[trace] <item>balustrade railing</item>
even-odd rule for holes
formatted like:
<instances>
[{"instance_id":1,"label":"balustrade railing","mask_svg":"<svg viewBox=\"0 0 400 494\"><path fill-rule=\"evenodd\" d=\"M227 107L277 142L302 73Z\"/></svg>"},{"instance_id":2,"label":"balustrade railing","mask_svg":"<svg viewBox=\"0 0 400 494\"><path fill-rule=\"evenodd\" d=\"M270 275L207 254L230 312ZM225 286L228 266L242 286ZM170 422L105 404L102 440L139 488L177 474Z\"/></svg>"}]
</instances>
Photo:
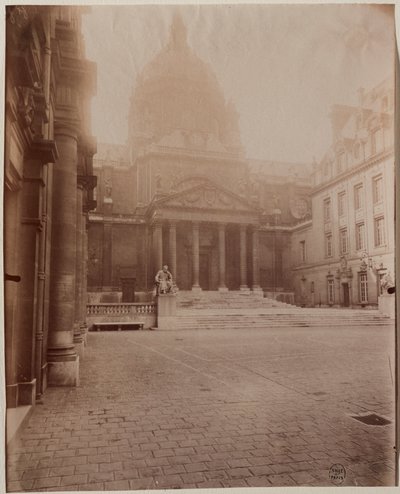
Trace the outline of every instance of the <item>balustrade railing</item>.
<instances>
[{"instance_id":1,"label":"balustrade railing","mask_svg":"<svg viewBox=\"0 0 400 494\"><path fill-rule=\"evenodd\" d=\"M109 316L121 316L137 314L156 314L156 304L152 302L148 302L144 303L107 303L87 304L87 316Z\"/></svg>"}]
</instances>

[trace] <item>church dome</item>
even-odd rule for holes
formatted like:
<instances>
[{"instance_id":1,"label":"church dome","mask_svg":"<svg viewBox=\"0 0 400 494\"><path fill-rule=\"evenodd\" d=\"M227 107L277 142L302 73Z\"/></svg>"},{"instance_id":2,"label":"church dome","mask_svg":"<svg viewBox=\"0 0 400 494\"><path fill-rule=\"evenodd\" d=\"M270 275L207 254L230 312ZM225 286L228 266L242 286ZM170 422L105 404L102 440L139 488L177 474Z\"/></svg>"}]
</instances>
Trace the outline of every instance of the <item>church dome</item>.
<instances>
[{"instance_id":1,"label":"church dome","mask_svg":"<svg viewBox=\"0 0 400 494\"><path fill-rule=\"evenodd\" d=\"M148 144L169 142L172 147L196 147L205 150L214 150L238 153L241 149L241 145L238 124L238 116L231 103L227 104L220 86L210 66L199 58L188 45L186 29L180 16L176 15L172 23L168 43L144 69L138 78L131 102L130 119L130 134L131 144L135 153Z\"/></svg>"}]
</instances>

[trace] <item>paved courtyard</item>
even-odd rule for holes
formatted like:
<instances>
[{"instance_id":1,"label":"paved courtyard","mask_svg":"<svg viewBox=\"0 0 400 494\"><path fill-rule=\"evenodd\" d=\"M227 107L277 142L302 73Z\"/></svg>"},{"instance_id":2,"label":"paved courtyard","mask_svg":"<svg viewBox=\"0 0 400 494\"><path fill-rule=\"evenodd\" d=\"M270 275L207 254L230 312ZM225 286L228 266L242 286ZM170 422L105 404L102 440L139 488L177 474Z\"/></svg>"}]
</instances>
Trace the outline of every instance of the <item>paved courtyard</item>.
<instances>
[{"instance_id":1,"label":"paved courtyard","mask_svg":"<svg viewBox=\"0 0 400 494\"><path fill-rule=\"evenodd\" d=\"M333 328L281 328L265 330L143 331L89 333L84 361L81 365L81 385L77 388L51 388L46 392L43 405L38 405L19 441L8 454L8 490L107 490L311 485L316 486L334 486L332 465L340 463L345 469L343 485L377 486L394 485L394 336L391 327L337 327ZM387 426L366 425L351 416L375 413L391 421Z\"/></svg>"}]
</instances>

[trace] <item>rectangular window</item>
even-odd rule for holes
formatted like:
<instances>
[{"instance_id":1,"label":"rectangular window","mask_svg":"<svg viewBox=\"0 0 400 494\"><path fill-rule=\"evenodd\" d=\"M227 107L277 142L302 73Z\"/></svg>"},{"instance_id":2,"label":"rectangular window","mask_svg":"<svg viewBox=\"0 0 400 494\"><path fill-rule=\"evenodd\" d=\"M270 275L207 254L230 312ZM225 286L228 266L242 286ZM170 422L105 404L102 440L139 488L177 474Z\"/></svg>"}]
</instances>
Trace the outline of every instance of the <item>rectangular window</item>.
<instances>
[{"instance_id":1,"label":"rectangular window","mask_svg":"<svg viewBox=\"0 0 400 494\"><path fill-rule=\"evenodd\" d=\"M332 243L332 234L330 233L325 235L325 253L326 257L331 257L333 256Z\"/></svg>"},{"instance_id":2,"label":"rectangular window","mask_svg":"<svg viewBox=\"0 0 400 494\"><path fill-rule=\"evenodd\" d=\"M365 247L365 227L364 223L360 223L356 225L356 250L363 250Z\"/></svg>"},{"instance_id":3,"label":"rectangular window","mask_svg":"<svg viewBox=\"0 0 400 494\"><path fill-rule=\"evenodd\" d=\"M328 304L332 305L333 303L334 305L334 280L332 279L328 279L327 286Z\"/></svg>"},{"instance_id":4,"label":"rectangular window","mask_svg":"<svg viewBox=\"0 0 400 494\"><path fill-rule=\"evenodd\" d=\"M367 273L359 273L359 302L362 303L367 303L368 301L368 284Z\"/></svg>"},{"instance_id":5,"label":"rectangular window","mask_svg":"<svg viewBox=\"0 0 400 494\"><path fill-rule=\"evenodd\" d=\"M374 204L376 204L382 202L383 198L383 181L382 176L378 176L373 179L373 200Z\"/></svg>"},{"instance_id":6,"label":"rectangular window","mask_svg":"<svg viewBox=\"0 0 400 494\"><path fill-rule=\"evenodd\" d=\"M301 241L300 242L300 260L301 262L305 262L306 260L306 245L305 240Z\"/></svg>"},{"instance_id":7,"label":"rectangular window","mask_svg":"<svg viewBox=\"0 0 400 494\"><path fill-rule=\"evenodd\" d=\"M345 192L342 192L338 194L338 213L340 217L344 215L345 214L346 204L346 196Z\"/></svg>"},{"instance_id":8,"label":"rectangular window","mask_svg":"<svg viewBox=\"0 0 400 494\"><path fill-rule=\"evenodd\" d=\"M375 247L383 246L385 243L385 236L384 219L383 217L379 217L374 219L374 233Z\"/></svg>"},{"instance_id":9,"label":"rectangular window","mask_svg":"<svg viewBox=\"0 0 400 494\"><path fill-rule=\"evenodd\" d=\"M362 209L363 207L363 185L361 184L354 186L354 206L356 210Z\"/></svg>"},{"instance_id":10,"label":"rectangular window","mask_svg":"<svg viewBox=\"0 0 400 494\"><path fill-rule=\"evenodd\" d=\"M324 220L325 222L329 222L331 218L331 202L330 198L324 200Z\"/></svg>"},{"instance_id":11,"label":"rectangular window","mask_svg":"<svg viewBox=\"0 0 400 494\"><path fill-rule=\"evenodd\" d=\"M346 254L348 251L348 242L347 229L341 229L339 232L340 252L340 254Z\"/></svg>"}]
</instances>

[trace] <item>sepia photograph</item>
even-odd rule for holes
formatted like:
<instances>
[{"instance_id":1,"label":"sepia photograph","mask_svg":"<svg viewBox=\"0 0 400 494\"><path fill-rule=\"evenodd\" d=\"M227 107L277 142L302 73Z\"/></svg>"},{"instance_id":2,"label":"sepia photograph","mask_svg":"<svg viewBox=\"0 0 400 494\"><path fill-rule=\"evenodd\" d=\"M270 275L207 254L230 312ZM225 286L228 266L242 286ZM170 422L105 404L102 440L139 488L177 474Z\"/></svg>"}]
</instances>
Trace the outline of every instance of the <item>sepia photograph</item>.
<instances>
[{"instance_id":1,"label":"sepia photograph","mask_svg":"<svg viewBox=\"0 0 400 494\"><path fill-rule=\"evenodd\" d=\"M296 487L392 487L397 485L396 412L397 367L395 312L395 73L396 61L395 10L393 4L257 4L205 5L3 5L5 34L4 75L3 262L5 457L5 492L106 491Z\"/></svg>"}]
</instances>

